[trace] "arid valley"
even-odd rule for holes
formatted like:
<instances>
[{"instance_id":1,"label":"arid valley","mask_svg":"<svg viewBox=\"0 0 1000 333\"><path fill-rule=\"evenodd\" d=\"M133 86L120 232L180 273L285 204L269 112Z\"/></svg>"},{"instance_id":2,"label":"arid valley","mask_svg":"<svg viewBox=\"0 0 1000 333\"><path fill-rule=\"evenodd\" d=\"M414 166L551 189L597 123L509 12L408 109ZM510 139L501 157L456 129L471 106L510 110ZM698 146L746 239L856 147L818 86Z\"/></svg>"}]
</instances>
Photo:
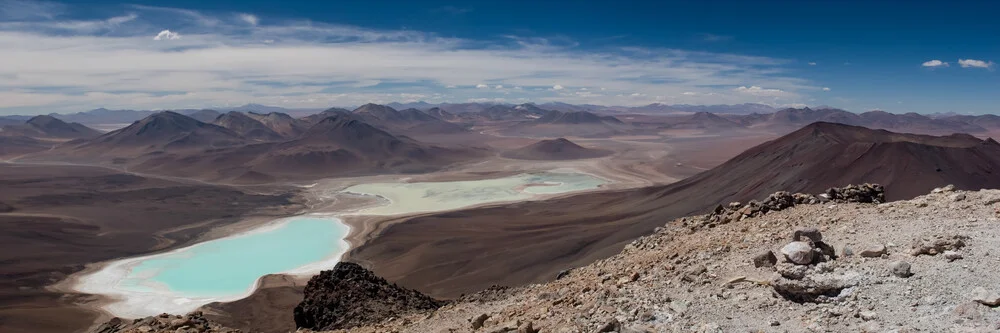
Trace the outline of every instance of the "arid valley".
<instances>
[{"instance_id":1,"label":"arid valley","mask_svg":"<svg viewBox=\"0 0 1000 333\"><path fill-rule=\"evenodd\" d=\"M340 261L356 262L394 283L442 299L452 299L497 285L514 286L550 281L561 272L618 253L626 244L674 218L706 212L719 203L750 200L780 190L817 193L840 184L883 183L891 200L906 199L950 183L969 190L1000 185L994 177L975 177L1000 165L1000 144L970 135L928 136L867 129L847 124L888 124L892 130L941 134L956 130L956 121L889 114L863 114L845 125L826 121L854 113L833 109L785 109L762 115L664 112L558 111L532 105L464 105L482 110L454 114L441 107L397 110L389 106L368 104L354 110L332 109L296 118L284 113L220 112L208 123L170 110L153 113L106 133L48 115L4 127L3 165L4 275L14 277L3 285L3 323L14 332L86 330L115 317L139 317L199 310L216 323L249 331L282 332L296 329L292 311L301 301L308 278ZM900 166L924 171L899 171L879 161L887 158L919 161ZM232 265L261 266L229 275ZM999 128L985 127L973 134L988 136ZM185 266L191 256L202 256L204 263ZM585 135L556 137L544 135L551 131ZM219 284L216 291L190 287ZM801 182L806 177L822 178L825 182ZM121 111L121 116L141 117L135 112ZM830 169L829 163L847 163Z\"/></svg>"},{"instance_id":2,"label":"arid valley","mask_svg":"<svg viewBox=\"0 0 1000 333\"><path fill-rule=\"evenodd\" d=\"M1000 139L999 2L962 0L935 4L895 1L557 1L421 0L309 1L0 0L0 333L339 333L996 332L1000 331Z\"/></svg>"}]
</instances>

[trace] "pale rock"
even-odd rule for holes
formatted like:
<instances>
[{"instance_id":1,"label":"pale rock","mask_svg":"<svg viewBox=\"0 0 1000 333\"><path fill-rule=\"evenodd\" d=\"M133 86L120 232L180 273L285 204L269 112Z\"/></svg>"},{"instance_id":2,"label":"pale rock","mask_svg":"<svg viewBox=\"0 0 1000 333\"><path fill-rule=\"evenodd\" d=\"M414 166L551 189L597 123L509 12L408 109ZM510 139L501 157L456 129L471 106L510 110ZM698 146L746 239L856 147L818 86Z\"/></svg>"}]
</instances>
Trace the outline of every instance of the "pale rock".
<instances>
[{"instance_id":1,"label":"pale rock","mask_svg":"<svg viewBox=\"0 0 1000 333\"><path fill-rule=\"evenodd\" d=\"M958 260L959 259L963 259L963 255L959 252L949 250L945 250L943 254L946 259L950 261Z\"/></svg>"},{"instance_id":2,"label":"pale rock","mask_svg":"<svg viewBox=\"0 0 1000 333\"><path fill-rule=\"evenodd\" d=\"M796 241L784 246L780 251L790 262L801 265L806 265L812 262L814 254L812 247L809 243Z\"/></svg>"},{"instance_id":3,"label":"pale rock","mask_svg":"<svg viewBox=\"0 0 1000 333\"><path fill-rule=\"evenodd\" d=\"M858 254L862 257L867 257L871 258L880 257L884 254L886 254L886 248L883 244L879 244L864 249Z\"/></svg>"},{"instance_id":4,"label":"pale rock","mask_svg":"<svg viewBox=\"0 0 1000 333\"><path fill-rule=\"evenodd\" d=\"M982 287L978 287L973 290L973 300L982 304L993 307L1000 306L1000 293L993 291L989 291Z\"/></svg>"}]
</instances>

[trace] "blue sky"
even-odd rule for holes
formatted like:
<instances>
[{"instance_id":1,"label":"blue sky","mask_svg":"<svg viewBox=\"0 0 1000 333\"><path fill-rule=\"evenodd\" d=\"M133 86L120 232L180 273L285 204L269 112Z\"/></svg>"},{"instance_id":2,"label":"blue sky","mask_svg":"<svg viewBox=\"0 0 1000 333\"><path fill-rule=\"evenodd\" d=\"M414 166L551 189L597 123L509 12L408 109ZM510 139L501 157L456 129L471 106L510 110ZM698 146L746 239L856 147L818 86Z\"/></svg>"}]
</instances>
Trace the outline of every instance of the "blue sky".
<instances>
[{"instance_id":1,"label":"blue sky","mask_svg":"<svg viewBox=\"0 0 1000 333\"><path fill-rule=\"evenodd\" d=\"M322 107L423 100L430 102L492 101L513 103L555 101L611 105L763 103L778 106L829 105L856 111L999 113L1000 81L995 62L1000 60L1000 24L995 17L1000 8L998 2L834 1L306 1L94 1L51 2L0 0L0 77L0 114L74 112L98 107L151 109L194 108L257 103L290 107Z\"/></svg>"}]
</instances>

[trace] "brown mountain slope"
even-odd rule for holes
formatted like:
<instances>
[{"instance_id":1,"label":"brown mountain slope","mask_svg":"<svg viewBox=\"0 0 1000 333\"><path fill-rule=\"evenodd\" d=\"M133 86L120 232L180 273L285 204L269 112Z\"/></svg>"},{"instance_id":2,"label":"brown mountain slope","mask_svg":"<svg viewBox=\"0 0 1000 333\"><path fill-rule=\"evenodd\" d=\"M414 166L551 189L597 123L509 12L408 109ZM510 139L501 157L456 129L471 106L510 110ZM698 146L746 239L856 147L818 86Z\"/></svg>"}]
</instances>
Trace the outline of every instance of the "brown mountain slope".
<instances>
[{"instance_id":1,"label":"brown mountain slope","mask_svg":"<svg viewBox=\"0 0 1000 333\"><path fill-rule=\"evenodd\" d=\"M54 117L46 115L40 115L32 118L20 125L11 125L5 126L0 131L0 135L9 136L25 136L39 138L68 139L91 138L101 135L101 132L90 128L78 123L67 123Z\"/></svg>"},{"instance_id":2,"label":"brown mountain slope","mask_svg":"<svg viewBox=\"0 0 1000 333\"><path fill-rule=\"evenodd\" d=\"M274 141L283 139L284 137L256 119L244 113L235 111L232 111L221 115L214 119L213 124L229 129L239 134L248 140L261 141Z\"/></svg>"},{"instance_id":3,"label":"brown mountain slope","mask_svg":"<svg viewBox=\"0 0 1000 333\"><path fill-rule=\"evenodd\" d=\"M285 113L275 112L264 114L249 112L247 115L257 120L275 132L286 138L293 138L297 137L307 130L310 125L304 121L296 119Z\"/></svg>"},{"instance_id":4,"label":"brown mountain slope","mask_svg":"<svg viewBox=\"0 0 1000 333\"><path fill-rule=\"evenodd\" d=\"M516 285L553 279L558 271L582 265L616 253L631 240L649 233L656 227L673 218L706 212L721 202L761 199L768 194L781 190L816 193L841 184L871 182L885 184L888 199L895 200L929 192L933 188L951 183L962 189L1000 188L1000 146L993 140L981 140L965 135L942 137L900 134L832 123L817 123L751 149L717 167L671 185L630 190L587 194L538 202L530 202L421 216L389 225L382 232L348 254L347 260L369 263L377 275L437 297L452 297L484 289L492 284Z\"/></svg>"},{"instance_id":5,"label":"brown mountain slope","mask_svg":"<svg viewBox=\"0 0 1000 333\"><path fill-rule=\"evenodd\" d=\"M117 155L134 157L144 153L163 152L173 152L233 146L243 144L245 141L238 133L220 126L204 123L178 113L167 111L163 111L149 116L124 128L107 133L96 138L79 144L70 146L60 150L68 149L77 154L85 154L89 156L113 156Z\"/></svg>"},{"instance_id":6,"label":"brown mountain slope","mask_svg":"<svg viewBox=\"0 0 1000 333\"><path fill-rule=\"evenodd\" d=\"M350 110L335 107L323 111L319 113L303 117L298 119L309 126L315 125L317 123L329 117L340 115L347 115L352 114L352 111Z\"/></svg>"},{"instance_id":7,"label":"brown mountain slope","mask_svg":"<svg viewBox=\"0 0 1000 333\"><path fill-rule=\"evenodd\" d=\"M607 156L613 154L610 150L585 148L564 138L560 138L549 140L543 140L527 146L503 153L502 156L508 158L528 160L568 160L594 158Z\"/></svg>"},{"instance_id":8,"label":"brown mountain slope","mask_svg":"<svg viewBox=\"0 0 1000 333\"><path fill-rule=\"evenodd\" d=\"M465 131L464 127L442 120L422 111L415 109L408 109L399 111L387 106L375 104L366 104L353 111L352 114L372 125L383 130L410 135L456 133Z\"/></svg>"},{"instance_id":9,"label":"brown mountain slope","mask_svg":"<svg viewBox=\"0 0 1000 333\"><path fill-rule=\"evenodd\" d=\"M396 136L368 124L350 115L339 115L324 119L294 140L279 142L254 144L228 148L206 150L194 153L174 155L168 154L149 159L134 169L148 172L220 180L231 180L249 183L272 181L276 179L301 179L394 172L409 173L427 172L455 163L484 156L484 152L467 149L451 149L428 145L406 137Z\"/></svg>"},{"instance_id":10,"label":"brown mountain slope","mask_svg":"<svg viewBox=\"0 0 1000 333\"><path fill-rule=\"evenodd\" d=\"M738 123L709 112L697 112L695 114L681 118L676 121L669 124L668 127L672 129L728 129L739 128L744 127Z\"/></svg>"}]
</instances>

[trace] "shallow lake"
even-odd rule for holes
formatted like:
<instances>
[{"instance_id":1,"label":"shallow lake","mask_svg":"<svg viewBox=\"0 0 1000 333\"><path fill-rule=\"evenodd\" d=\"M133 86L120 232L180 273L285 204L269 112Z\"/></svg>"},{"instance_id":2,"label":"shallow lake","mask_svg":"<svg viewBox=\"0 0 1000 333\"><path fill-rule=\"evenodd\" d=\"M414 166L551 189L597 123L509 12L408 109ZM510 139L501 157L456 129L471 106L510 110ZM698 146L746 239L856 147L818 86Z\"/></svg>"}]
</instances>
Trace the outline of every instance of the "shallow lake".
<instances>
[{"instance_id":1,"label":"shallow lake","mask_svg":"<svg viewBox=\"0 0 1000 333\"><path fill-rule=\"evenodd\" d=\"M374 183L351 186L343 191L354 193L379 196L390 201L388 204L360 211L360 215L392 215L449 210L482 204L512 201L528 200L540 194L559 194L594 189L607 182L603 179L580 173L566 173L545 172L541 173L523 174L502 178L466 181L406 183Z\"/></svg>"},{"instance_id":2,"label":"shallow lake","mask_svg":"<svg viewBox=\"0 0 1000 333\"><path fill-rule=\"evenodd\" d=\"M323 269L330 269L348 249L345 239L350 229L334 216L303 215L279 220L248 232L201 243L169 252L114 261L97 271L81 277L76 287L79 291L110 296L117 299L103 308L118 317L134 318L166 313L186 313L210 302L235 300L246 296L253 290L260 276L278 273L313 274ZM466 181L410 183L373 183L348 187L344 192L378 196L388 200L385 204L355 213L363 215L392 215L449 210L481 204L529 200L548 194L565 193L598 188L607 181L587 174L544 172L484 180Z\"/></svg>"}]
</instances>

